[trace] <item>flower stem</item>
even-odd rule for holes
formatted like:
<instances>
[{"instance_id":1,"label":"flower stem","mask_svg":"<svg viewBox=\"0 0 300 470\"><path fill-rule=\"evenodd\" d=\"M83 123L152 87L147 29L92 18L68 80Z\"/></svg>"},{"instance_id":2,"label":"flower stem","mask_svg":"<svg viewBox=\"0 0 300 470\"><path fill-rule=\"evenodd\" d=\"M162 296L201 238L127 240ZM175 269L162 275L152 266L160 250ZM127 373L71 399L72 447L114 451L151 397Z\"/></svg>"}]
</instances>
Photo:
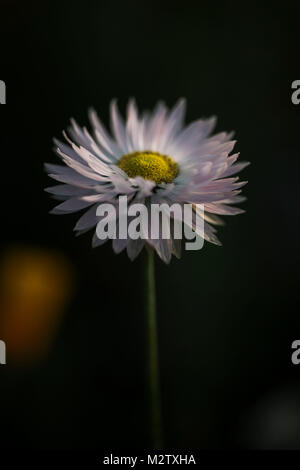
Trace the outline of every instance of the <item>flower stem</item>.
<instances>
[{"instance_id":1,"label":"flower stem","mask_svg":"<svg viewBox=\"0 0 300 470\"><path fill-rule=\"evenodd\" d=\"M148 349L147 360L148 387L149 395L149 408L150 414L149 418L151 430L152 445L154 449L162 449L163 445L161 406L161 402L159 376L159 366L158 343L157 330L156 307L155 282L154 250L147 247L145 255L145 287L147 331L147 345Z\"/></svg>"}]
</instances>

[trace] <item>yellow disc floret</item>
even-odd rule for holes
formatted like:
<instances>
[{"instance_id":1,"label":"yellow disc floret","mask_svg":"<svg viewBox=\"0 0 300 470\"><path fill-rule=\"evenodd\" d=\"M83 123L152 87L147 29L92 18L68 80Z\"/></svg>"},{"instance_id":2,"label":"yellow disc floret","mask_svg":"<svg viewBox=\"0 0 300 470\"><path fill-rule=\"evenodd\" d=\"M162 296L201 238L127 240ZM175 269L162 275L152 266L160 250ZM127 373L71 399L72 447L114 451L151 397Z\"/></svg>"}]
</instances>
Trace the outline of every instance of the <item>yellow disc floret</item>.
<instances>
[{"instance_id":1,"label":"yellow disc floret","mask_svg":"<svg viewBox=\"0 0 300 470\"><path fill-rule=\"evenodd\" d=\"M177 163L172 160L169 156L161 154L157 152L145 151L141 152L135 152L128 154L122 156L117 165L130 177L133 178L137 176L140 176L147 180L151 180L158 184L163 182L170 183L177 176L179 171Z\"/></svg>"}]
</instances>

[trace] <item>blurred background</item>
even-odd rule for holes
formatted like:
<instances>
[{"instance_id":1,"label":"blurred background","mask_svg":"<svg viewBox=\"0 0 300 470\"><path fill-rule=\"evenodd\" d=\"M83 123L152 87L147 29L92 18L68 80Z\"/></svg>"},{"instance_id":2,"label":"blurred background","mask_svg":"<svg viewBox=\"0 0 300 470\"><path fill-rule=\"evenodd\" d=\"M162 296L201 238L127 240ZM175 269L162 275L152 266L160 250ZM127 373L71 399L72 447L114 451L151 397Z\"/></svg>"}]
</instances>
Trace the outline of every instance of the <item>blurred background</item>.
<instances>
[{"instance_id":1,"label":"blurred background","mask_svg":"<svg viewBox=\"0 0 300 470\"><path fill-rule=\"evenodd\" d=\"M166 447L180 449L300 449L300 366L291 364L292 342L300 338L299 293L299 141L300 107L291 103L291 82L300 78L297 23L300 9L292 6L267 8L260 3L168 2L51 1L1 2L1 48L0 79L7 83L7 104L0 107L1 188L3 192L1 210L0 295L0 338L7 343L7 365L0 365L0 446L4 449L81 449L148 448L145 372L145 330L142 293L142 256L132 263L125 254L114 256L110 243L92 251L91 232L75 239L72 229L79 215L59 216L48 215L55 203L42 189L52 184L43 171L43 162L59 163L52 150L52 136L60 137L71 116L86 126L88 106L94 106L107 125L109 100L117 96L123 113L129 97L135 96L140 108L152 108L159 98L171 106L181 96L188 98L187 122L202 116L218 115L217 131L235 130L241 159L252 162L242 175L250 182L244 190L248 200L244 205L247 214L226 219L227 224L218 231L224 247L206 246L199 252L187 252L168 267L156 258L163 406Z\"/></svg>"}]
</instances>

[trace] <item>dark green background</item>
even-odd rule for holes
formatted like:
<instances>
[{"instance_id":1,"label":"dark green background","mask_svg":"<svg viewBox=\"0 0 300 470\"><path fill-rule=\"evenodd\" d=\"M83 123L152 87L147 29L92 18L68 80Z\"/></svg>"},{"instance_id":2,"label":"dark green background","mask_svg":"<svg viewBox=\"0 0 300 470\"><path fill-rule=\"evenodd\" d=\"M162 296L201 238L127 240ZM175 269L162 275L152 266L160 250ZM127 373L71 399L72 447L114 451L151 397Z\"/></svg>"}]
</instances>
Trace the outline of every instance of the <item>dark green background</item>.
<instances>
[{"instance_id":1,"label":"dark green background","mask_svg":"<svg viewBox=\"0 0 300 470\"><path fill-rule=\"evenodd\" d=\"M227 225L218 232L224 247L208 246L198 252L186 252L181 261L173 260L169 267L156 259L162 383L166 446L178 448L300 448L300 368L291 364L291 342L300 337L300 321L298 309L299 271L299 144L300 108L291 103L291 81L300 78L298 41L299 10L290 4L269 8L258 3L202 2L105 2L96 1L44 2L1 2L1 79L7 83L7 105L0 108L1 127L2 253L14 242L59 249L71 260L77 280L77 288L53 348L39 367L17 370L8 365L0 369L1 412L2 448L63 449L148 448L144 373L144 326L142 294L142 257L131 264L125 254L115 256L109 244L93 251L90 246L91 233L75 239L72 230L78 215L58 217L47 214L54 204L43 190L50 182L43 172L43 161L58 163L52 151L52 136L60 136L71 115L85 126L87 108L93 104L107 125L109 101L116 96L123 112L128 98L135 95L140 108L152 108L158 99L164 99L170 107L181 95L188 99L187 121L216 114L218 118L217 131L235 129L242 160L252 161L242 176L248 180L246 214L226 218Z\"/></svg>"}]
</instances>

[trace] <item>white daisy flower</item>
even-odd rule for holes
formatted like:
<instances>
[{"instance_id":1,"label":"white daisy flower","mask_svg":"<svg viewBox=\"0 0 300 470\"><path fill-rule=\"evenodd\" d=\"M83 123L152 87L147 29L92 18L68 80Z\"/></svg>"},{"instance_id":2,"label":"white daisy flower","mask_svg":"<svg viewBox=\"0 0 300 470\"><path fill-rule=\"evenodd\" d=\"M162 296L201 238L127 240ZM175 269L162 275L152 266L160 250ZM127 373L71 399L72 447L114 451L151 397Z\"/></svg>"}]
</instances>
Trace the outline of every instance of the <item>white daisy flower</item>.
<instances>
[{"instance_id":1,"label":"white daisy flower","mask_svg":"<svg viewBox=\"0 0 300 470\"><path fill-rule=\"evenodd\" d=\"M184 127L185 100L181 99L170 112L164 103L159 102L152 113L146 112L139 115L134 99L129 101L126 122L121 118L115 100L111 104L111 137L98 118L95 111L91 110L89 115L93 131L92 136L86 128L80 128L72 118L68 134L64 133L67 144L55 139L55 150L65 164L64 166L49 164L45 165L50 177L62 184L45 189L63 202L50 211L55 214L65 214L87 209L78 221L74 229L79 234L95 228L100 218L95 212L100 203L111 203L117 207L119 196L126 195L130 204L136 202L142 203L149 207L152 203L181 204L202 204L204 208L204 231L201 235L209 242L219 244L214 226L223 223L218 215L235 215L245 211L231 205L245 200L240 194L240 189L245 183L235 176L248 163L236 163L239 153L230 156L236 142L232 139L232 135L224 132L210 136L216 122L216 118L200 119ZM181 241L172 237L168 239L160 238L155 240L150 238L144 239L113 239L113 248L116 254L126 248L130 259L135 259L145 244L155 249L163 261L169 264L172 254L180 257ZM98 238L95 231L92 243L95 248L105 241ZM171 215L170 224L175 223Z\"/></svg>"}]
</instances>

